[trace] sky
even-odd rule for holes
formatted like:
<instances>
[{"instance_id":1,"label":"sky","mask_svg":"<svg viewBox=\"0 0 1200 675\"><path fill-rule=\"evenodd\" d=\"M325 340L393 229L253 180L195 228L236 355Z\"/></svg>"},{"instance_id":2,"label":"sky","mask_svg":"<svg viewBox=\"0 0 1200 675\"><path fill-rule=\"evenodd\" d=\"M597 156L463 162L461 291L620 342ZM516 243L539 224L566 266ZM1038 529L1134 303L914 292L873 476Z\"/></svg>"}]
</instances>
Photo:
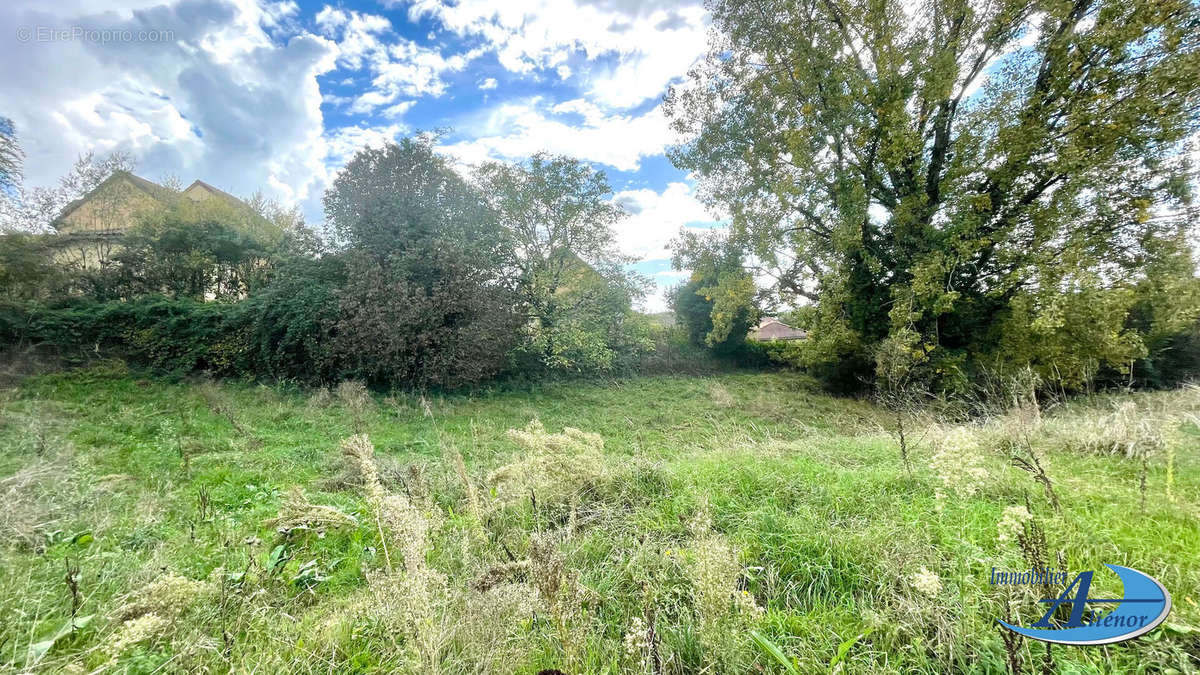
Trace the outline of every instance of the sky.
<instances>
[{"instance_id":1,"label":"sky","mask_svg":"<svg viewBox=\"0 0 1200 675\"><path fill-rule=\"evenodd\" d=\"M696 200L694 182L667 159L664 150L676 140L661 109L662 96L705 52L708 17L699 2L672 0L461 0L453 4L422 0L283 1L247 0L37 0L6 0L0 4L0 115L13 119L24 151L26 185L49 185L65 172L81 152L129 151L138 163L137 174L155 181L174 175L186 184L198 178L242 197L259 190L285 203L299 204L311 224L322 222L322 192L357 149L425 130L443 130L439 148L464 171L484 160L518 161L542 150L578 157L607 172L615 199L630 215L616 228L620 249L638 260L633 267L657 282L643 309L665 310L663 291L683 277L670 266L668 244L682 227L712 227L719 219Z\"/></svg>"}]
</instances>

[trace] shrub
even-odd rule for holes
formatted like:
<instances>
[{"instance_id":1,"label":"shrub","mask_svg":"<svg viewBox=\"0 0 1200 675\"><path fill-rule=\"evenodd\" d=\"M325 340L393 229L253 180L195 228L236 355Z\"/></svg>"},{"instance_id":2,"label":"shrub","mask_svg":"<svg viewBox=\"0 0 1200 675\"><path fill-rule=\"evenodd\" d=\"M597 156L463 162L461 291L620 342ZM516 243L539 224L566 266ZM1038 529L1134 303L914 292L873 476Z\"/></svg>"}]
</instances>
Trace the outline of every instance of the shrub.
<instances>
[{"instance_id":1,"label":"shrub","mask_svg":"<svg viewBox=\"0 0 1200 675\"><path fill-rule=\"evenodd\" d=\"M308 382L326 382L340 379L341 373L331 353L332 331L338 317L337 289L344 281L346 272L341 260L333 256L313 261L303 260L282 269L272 283L241 304L245 325L246 346L244 370L259 376L278 378L293 378Z\"/></svg>"},{"instance_id":2,"label":"shrub","mask_svg":"<svg viewBox=\"0 0 1200 675\"><path fill-rule=\"evenodd\" d=\"M343 375L377 383L401 381L419 386L455 387L488 379L500 371L516 339L520 319L514 311L511 295L502 288L481 282L476 273L447 253L439 262L422 261L436 276L423 282L405 268L405 261L394 260L382 265L361 261L349 282L338 291L339 313L332 346L334 358L340 362Z\"/></svg>"},{"instance_id":3,"label":"shrub","mask_svg":"<svg viewBox=\"0 0 1200 675\"><path fill-rule=\"evenodd\" d=\"M180 374L199 371L232 374L243 361L245 342L241 330L241 318L229 305L148 297L128 302L102 302L86 299L76 299L53 306L30 305L9 307L4 316L3 339L9 345L28 344L57 352L68 364L86 361L101 356L116 356L157 371Z\"/></svg>"}]
</instances>

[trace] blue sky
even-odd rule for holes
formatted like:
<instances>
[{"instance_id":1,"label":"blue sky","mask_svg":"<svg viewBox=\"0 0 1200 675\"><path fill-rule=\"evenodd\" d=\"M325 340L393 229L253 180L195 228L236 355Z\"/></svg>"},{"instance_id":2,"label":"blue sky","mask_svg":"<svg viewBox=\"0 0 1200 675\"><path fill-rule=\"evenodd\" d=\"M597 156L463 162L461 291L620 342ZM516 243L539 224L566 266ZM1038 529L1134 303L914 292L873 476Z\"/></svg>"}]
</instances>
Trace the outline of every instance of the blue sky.
<instances>
[{"instance_id":1,"label":"blue sky","mask_svg":"<svg viewBox=\"0 0 1200 675\"><path fill-rule=\"evenodd\" d=\"M697 202L692 181L668 162L663 152L675 139L661 111L661 97L704 53L708 17L698 2L669 0L460 0L453 4L429 1L361 0L340 3L248 0L114 0L110 2L8 0L0 10L0 58L12 66L0 82L0 115L13 118L26 153L27 184L51 184L81 151L128 150L138 161L140 174L152 180L175 174L186 183L197 177L243 196L260 189L280 200L300 204L311 222L321 222L320 194L356 149L422 130L445 129L440 148L465 170L483 160L517 161L540 150L577 156L608 172L618 202L631 214L618 228L619 243L660 286L645 307L662 310L661 288L678 280L665 245L683 226L705 227L720 219ZM61 32L59 37L44 38L47 29Z\"/></svg>"}]
</instances>

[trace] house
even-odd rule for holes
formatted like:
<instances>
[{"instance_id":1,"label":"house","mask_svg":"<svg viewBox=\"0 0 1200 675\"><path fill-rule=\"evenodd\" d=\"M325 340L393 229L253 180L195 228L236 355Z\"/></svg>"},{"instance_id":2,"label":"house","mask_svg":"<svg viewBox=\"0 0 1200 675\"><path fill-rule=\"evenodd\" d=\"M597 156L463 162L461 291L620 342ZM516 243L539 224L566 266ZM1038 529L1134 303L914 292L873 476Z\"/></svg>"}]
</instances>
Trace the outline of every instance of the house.
<instances>
[{"instance_id":1,"label":"house","mask_svg":"<svg viewBox=\"0 0 1200 675\"><path fill-rule=\"evenodd\" d=\"M807 338L806 332L785 324L773 317L763 317L759 324L749 332L748 339L755 341L794 340L802 340Z\"/></svg>"},{"instance_id":2,"label":"house","mask_svg":"<svg viewBox=\"0 0 1200 675\"><path fill-rule=\"evenodd\" d=\"M137 223L140 219L157 210L166 210L178 197L176 192L126 171L116 171L85 195L69 203L51 225L58 234L102 237L122 234Z\"/></svg>"},{"instance_id":3,"label":"house","mask_svg":"<svg viewBox=\"0 0 1200 675\"><path fill-rule=\"evenodd\" d=\"M118 250L120 238L133 227L173 208L186 210L188 218L200 219L213 218L256 234L269 235L274 226L247 203L198 179L181 191L162 186L126 171L116 171L88 193L67 205L51 225L59 236L56 242L56 258L60 263L80 267L96 267L108 260Z\"/></svg>"}]
</instances>

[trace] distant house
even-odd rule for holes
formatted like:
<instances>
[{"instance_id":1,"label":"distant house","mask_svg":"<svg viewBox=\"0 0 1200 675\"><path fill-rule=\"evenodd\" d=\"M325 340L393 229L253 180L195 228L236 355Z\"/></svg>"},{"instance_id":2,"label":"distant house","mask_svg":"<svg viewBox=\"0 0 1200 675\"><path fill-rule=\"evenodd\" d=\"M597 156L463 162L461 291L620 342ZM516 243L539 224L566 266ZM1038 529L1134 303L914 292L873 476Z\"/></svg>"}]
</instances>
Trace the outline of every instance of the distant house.
<instances>
[{"instance_id":1,"label":"distant house","mask_svg":"<svg viewBox=\"0 0 1200 675\"><path fill-rule=\"evenodd\" d=\"M116 171L86 194L68 204L51 225L58 234L109 236L122 234L137 223L140 219L156 210L165 209L179 197L176 192L126 171Z\"/></svg>"},{"instance_id":2,"label":"distant house","mask_svg":"<svg viewBox=\"0 0 1200 675\"><path fill-rule=\"evenodd\" d=\"M807 338L806 332L785 324L773 317L764 317L757 326L750 331L748 339L755 341L794 340L802 340Z\"/></svg>"},{"instance_id":3,"label":"distant house","mask_svg":"<svg viewBox=\"0 0 1200 675\"><path fill-rule=\"evenodd\" d=\"M51 225L61 238L56 242L57 258L61 263L84 267L95 267L109 259L118 248L121 236L135 226L174 207L185 207L193 219L211 217L253 233L267 233L274 227L247 203L198 179L181 192L165 187L126 171L116 171L85 195L67 205Z\"/></svg>"}]
</instances>

